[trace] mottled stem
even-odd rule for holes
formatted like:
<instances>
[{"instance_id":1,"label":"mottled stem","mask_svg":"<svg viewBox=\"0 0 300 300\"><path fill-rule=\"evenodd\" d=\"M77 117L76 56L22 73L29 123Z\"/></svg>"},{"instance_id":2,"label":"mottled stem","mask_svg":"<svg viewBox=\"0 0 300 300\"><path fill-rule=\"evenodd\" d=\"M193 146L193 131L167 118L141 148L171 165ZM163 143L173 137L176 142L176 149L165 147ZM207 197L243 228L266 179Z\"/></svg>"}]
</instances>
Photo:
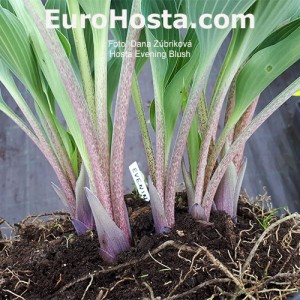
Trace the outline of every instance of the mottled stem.
<instances>
[{"instance_id":1,"label":"mottled stem","mask_svg":"<svg viewBox=\"0 0 300 300\"><path fill-rule=\"evenodd\" d=\"M99 157L99 145L94 128L93 129L92 121L88 112L88 108L85 99L78 83L76 77L63 48L59 40L55 31L47 29L43 18L37 14L30 0L23 0L28 12L40 33L47 48L52 57L53 61L58 72L65 87L66 92L71 102L78 121L89 157L90 166L92 171L90 175L91 185L95 188L97 196L108 213L112 216L112 211L110 199L110 194L104 183L101 169L99 168L100 164Z\"/></svg>"},{"instance_id":2,"label":"mottled stem","mask_svg":"<svg viewBox=\"0 0 300 300\"><path fill-rule=\"evenodd\" d=\"M76 27L72 29L73 31L74 40L78 59L81 76L83 84L83 88L85 97L89 110L92 119L95 123L95 114L96 116L95 104L94 85L92 76L86 44L85 40L84 31L80 26L76 26ZM80 18L80 9L78 1L71 0L67 0L68 9L70 15L76 15L77 18Z\"/></svg>"},{"instance_id":3,"label":"mottled stem","mask_svg":"<svg viewBox=\"0 0 300 300\"><path fill-rule=\"evenodd\" d=\"M127 36L126 45L124 52L126 55L123 60L120 77L120 81L117 94L117 99L115 113L114 127L112 141L111 168L111 191L113 211L114 220L119 228L125 233L128 238L130 238L130 233L126 205L124 201L124 182L123 184L124 176L124 154L125 142L126 126L128 114L128 109L131 95L132 81L134 75L134 71L136 59L136 53L137 47L131 47L131 42L140 40L139 39L141 29L136 29L129 27ZM134 0L132 8L132 14L141 12L141 0Z\"/></svg>"},{"instance_id":4,"label":"mottled stem","mask_svg":"<svg viewBox=\"0 0 300 300\"><path fill-rule=\"evenodd\" d=\"M4 68L3 67L2 72L3 77L1 81L9 92L20 109L26 119L33 130L35 135L17 118L10 111L6 105L4 106L10 117L14 120L39 148L54 169L59 170L55 172L60 178L60 182L63 183L64 192L71 210L75 208L75 200L74 195L76 180L74 172L62 143L61 139L53 122L51 122L52 126L48 131L50 135L53 131L54 136L52 142L58 143L57 148L53 150L45 133L42 129L36 118L17 88L9 71ZM41 104L41 108L46 114L46 120L51 121L52 117L45 107ZM53 151L57 151L63 154L57 157ZM39 99L38 103L44 103L43 99ZM39 97L38 95L34 95L35 97Z\"/></svg>"},{"instance_id":5,"label":"mottled stem","mask_svg":"<svg viewBox=\"0 0 300 300\"><path fill-rule=\"evenodd\" d=\"M219 185L221 180L229 165L233 160L240 150L255 131L283 104L300 88L300 78L297 79L261 111L252 121L241 133L237 139L233 143L228 152L221 161L215 172L212 177L209 183L205 194L202 202L202 206L204 207L207 219L209 219L211 208L216 191Z\"/></svg>"},{"instance_id":6,"label":"mottled stem","mask_svg":"<svg viewBox=\"0 0 300 300\"><path fill-rule=\"evenodd\" d=\"M135 75L133 79L132 88L132 95L137 115L142 137L143 142L149 169L150 175L152 179L152 181L154 185L156 184L155 167L155 160L153 150L147 124L143 107L143 103L141 97L140 91L138 83L138 79L136 75Z\"/></svg>"},{"instance_id":7,"label":"mottled stem","mask_svg":"<svg viewBox=\"0 0 300 300\"><path fill-rule=\"evenodd\" d=\"M209 67L205 70L199 69L197 78L199 80L194 81L189 97L187 105L183 115L176 141L171 160L171 164L169 170L167 178L166 188L165 203L165 211L168 222L170 227L173 227L175 223L174 207L176 190L177 186L177 182L181 166L181 163L189 133L189 130L193 120L200 98L201 94L206 83L207 77L211 68Z\"/></svg>"},{"instance_id":8,"label":"mottled stem","mask_svg":"<svg viewBox=\"0 0 300 300\"><path fill-rule=\"evenodd\" d=\"M165 182L166 174L165 163L166 165L165 156L165 144L166 140L165 131L164 112L162 107L158 103L158 98L159 97L155 96L156 106L156 111L155 115L156 119L156 188L160 197L160 199L164 199L165 191Z\"/></svg>"},{"instance_id":9,"label":"mottled stem","mask_svg":"<svg viewBox=\"0 0 300 300\"><path fill-rule=\"evenodd\" d=\"M196 203L200 205L201 203L204 190L205 177L205 173L208 161L208 158L211 142L214 137L216 133L223 105L231 80L227 80L224 85L217 85L213 99L218 99L218 101L213 101L212 106L211 113L209 114L208 123L207 129L202 141L199 157L197 170L198 170L196 181L195 190L195 199Z\"/></svg>"},{"instance_id":10,"label":"mottled stem","mask_svg":"<svg viewBox=\"0 0 300 300\"><path fill-rule=\"evenodd\" d=\"M93 29L94 50L94 54L95 82L95 98L97 122L97 133L99 140L99 145L100 165L105 185L107 190L110 190L110 182L109 178L110 172L110 153L108 121L107 94L107 77L108 43L108 35L109 27L108 25L103 29ZM110 4L111 0L107 0L102 3L101 13L105 15L109 19Z\"/></svg>"},{"instance_id":11,"label":"mottled stem","mask_svg":"<svg viewBox=\"0 0 300 300\"><path fill-rule=\"evenodd\" d=\"M71 215L75 216L75 196L71 185L65 173L50 146L47 142L43 140L39 140L38 138L27 126L6 104L5 106L1 106L1 110L10 118L16 123L18 127L26 133L26 134L40 150L48 161L52 167L64 191L65 196L70 210Z\"/></svg>"},{"instance_id":12,"label":"mottled stem","mask_svg":"<svg viewBox=\"0 0 300 300\"><path fill-rule=\"evenodd\" d=\"M236 140L241 133L251 122L253 118L258 102L260 96L258 96L255 100L248 108L239 121L236 126L234 132L234 140ZM244 145L236 156L233 161L235 165L237 170L239 170L241 166L243 159L245 145Z\"/></svg>"}]
</instances>

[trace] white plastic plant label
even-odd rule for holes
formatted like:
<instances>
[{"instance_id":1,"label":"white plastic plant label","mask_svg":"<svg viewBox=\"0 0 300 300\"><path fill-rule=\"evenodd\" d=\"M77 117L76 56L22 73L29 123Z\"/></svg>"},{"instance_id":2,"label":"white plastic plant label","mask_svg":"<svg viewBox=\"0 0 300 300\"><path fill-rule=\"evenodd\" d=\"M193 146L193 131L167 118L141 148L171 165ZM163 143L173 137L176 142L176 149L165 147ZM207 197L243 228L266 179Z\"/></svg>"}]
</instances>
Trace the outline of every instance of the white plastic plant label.
<instances>
[{"instance_id":1,"label":"white plastic plant label","mask_svg":"<svg viewBox=\"0 0 300 300\"><path fill-rule=\"evenodd\" d=\"M140 170L138 166L137 162L135 162L129 166L129 169L133 178L135 185L141 198L145 201L150 201L150 197L145 181L143 173Z\"/></svg>"}]
</instances>

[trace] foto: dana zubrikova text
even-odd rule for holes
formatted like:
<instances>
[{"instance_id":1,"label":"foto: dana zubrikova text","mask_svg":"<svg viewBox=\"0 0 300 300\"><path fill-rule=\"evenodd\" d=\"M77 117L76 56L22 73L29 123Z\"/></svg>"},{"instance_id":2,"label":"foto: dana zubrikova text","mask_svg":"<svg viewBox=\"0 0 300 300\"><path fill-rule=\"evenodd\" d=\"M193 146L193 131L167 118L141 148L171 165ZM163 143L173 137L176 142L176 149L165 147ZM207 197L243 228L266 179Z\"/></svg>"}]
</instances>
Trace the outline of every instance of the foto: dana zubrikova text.
<instances>
[{"instance_id":1,"label":"foto: dana zubrikova text","mask_svg":"<svg viewBox=\"0 0 300 300\"><path fill-rule=\"evenodd\" d=\"M142 57L146 58L157 57L164 59L175 57L178 58L191 58L191 51L187 50L190 49L194 46L193 45L192 41L175 41L157 40L157 39L152 42L146 41L131 41L130 43L112 40L109 40L109 53L110 57L119 57L123 58L126 57L130 57L133 55L131 51L121 50L119 49L126 49L126 46L133 47L137 48L135 55L137 58ZM179 51L183 46L187 51ZM179 49L177 50L168 50L168 54L164 49Z\"/></svg>"},{"instance_id":2,"label":"foto: dana zubrikova text","mask_svg":"<svg viewBox=\"0 0 300 300\"><path fill-rule=\"evenodd\" d=\"M103 14L81 14L78 16L74 14L70 16L66 14L60 14L60 11L56 9L46 10L46 24L47 28L57 29L61 27L68 29L80 27L85 28L88 21L94 29L103 29L108 26L113 29L119 26L126 29L128 25L134 28L139 29L146 27L149 29L157 29L163 27L166 29L177 29L198 28L209 29L216 28L220 29L233 28L247 28L245 27L254 28L255 26L255 18L253 14L233 14L229 15L225 14L218 14L214 15L206 13L194 18L194 20L189 20L188 16L181 13L175 14L171 14L165 9L162 14L151 14L145 17L143 14L134 14L129 17L126 9L122 10L121 14L117 14L115 10L110 10L109 18Z\"/></svg>"}]
</instances>

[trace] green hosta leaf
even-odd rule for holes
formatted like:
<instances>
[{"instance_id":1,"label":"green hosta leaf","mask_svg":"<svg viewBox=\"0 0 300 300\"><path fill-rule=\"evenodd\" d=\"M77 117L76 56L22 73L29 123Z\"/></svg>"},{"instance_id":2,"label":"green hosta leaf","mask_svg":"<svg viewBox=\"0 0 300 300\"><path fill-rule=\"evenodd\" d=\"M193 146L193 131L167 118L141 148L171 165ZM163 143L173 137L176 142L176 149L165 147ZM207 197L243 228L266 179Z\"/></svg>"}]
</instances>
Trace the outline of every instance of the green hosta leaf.
<instances>
[{"instance_id":1,"label":"green hosta leaf","mask_svg":"<svg viewBox=\"0 0 300 300\"><path fill-rule=\"evenodd\" d=\"M78 155L79 157L78 150L79 149L75 148L73 154L71 156L70 161L74 171L76 178L78 177L79 173L79 160Z\"/></svg>"},{"instance_id":2,"label":"green hosta leaf","mask_svg":"<svg viewBox=\"0 0 300 300\"><path fill-rule=\"evenodd\" d=\"M90 109L94 121L97 125L100 134L99 138L100 146L100 160L102 166L108 166L109 146L109 135L112 135L109 131L108 121L110 108L110 99L108 102L108 90L110 89L109 85L107 64L108 60L108 43L109 25L107 23L106 27L100 30L92 26L93 46L94 60L93 64L94 72L94 86L95 90L94 95L94 101L89 103ZM90 15L99 14L103 15L108 19L110 10L111 0L104 1L84 0L78 0L85 13ZM104 172L109 173L106 169Z\"/></svg>"},{"instance_id":3,"label":"green hosta leaf","mask_svg":"<svg viewBox=\"0 0 300 300\"><path fill-rule=\"evenodd\" d=\"M253 54L257 53L258 52L263 49L273 45L283 40L287 37L293 32L299 28L300 24L300 19L296 19L289 23L283 26L282 26L267 37L255 50Z\"/></svg>"},{"instance_id":4,"label":"green hosta leaf","mask_svg":"<svg viewBox=\"0 0 300 300\"><path fill-rule=\"evenodd\" d=\"M122 10L126 10L127 14L127 20L130 20L130 16L132 5L133 0L122 0L124 1L116 0L112 0L111 3L111 9L114 9L117 16L123 15L122 14ZM112 28L110 29L113 35L115 41L120 42L126 42L128 27L123 29L121 21L117 21L119 22L116 22L116 28ZM138 75L141 70L146 62L148 58L144 57L141 54L139 58L139 55L136 60L136 74ZM145 42L146 40L145 30L142 30L140 37L140 42ZM145 53L147 50L147 48L143 46L138 48L139 53ZM120 51L124 50L121 46Z\"/></svg>"},{"instance_id":5,"label":"green hosta leaf","mask_svg":"<svg viewBox=\"0 0 300 300\"><path fill-rule=\"evenodd\" d=\"M151 45L148 50L152 53L161 54L161 57L150 58L152 66L152 68L159 68L161 72L157 72L159 77L157 80L162 80L159 84L162 86L167 83L176 65L178 58L170 56L171 51L179 51L178 47L172 45L170 42L180 41L180 34L179 30L174 28L170 29L167 29L161 26L157 29L146 29L147 40ZM155 1L146 1L148 0L142 2L142 11L143 15L147 18L150 14L161 14L165 9L169 13L173 15L173 16L179 12L179 8L182 0L173 0L165 1L161 0ZM156 47L155 42L156 40L160 42L165 42L167 46L163 45L163 46ZM171 24L175 19L170 19ZM158 67L161 63L162 67L160 68Z\"/></svg>"},{"instance_id":6,"label":"green hosta leaf","mask_svg":"<svg viewBox=\"0 0 300 300\"><path fill-rule=\"evenodd\" d=\"M178 116L182 107L182 99L181 94L184 82L184 88L189 89L199 63L199 47L198 43L193 52L191 52L191 57L184 62L181 69L177 70L176 74L174 75L172 79L167 86L165 90L164 99L164 109L168 112L165 116L166 136L166 151L168 156L170 148L173 135Z\"/></svg>"},{"instance_id":7,"label":"green hosta leaf","mask_svg":"<svg viewBox=\"0 0 300 300\"><path fill-rule=\"evenodd\" d=\"M51 106L48 102L42 90L44 88L43 79L40 84L38 83L39 77L35 61L33 57L33 52L29 53L31 49L27 49L24 42L23 47L23 58L27 53L28 62L32 62L31 68L33 74L31 77L29 68L26 75L21 74L23 69L26 71L25 65L21 64L18 65L15 55L21 55L22 49L19 49L18 42L14 47L15 52L9 52L9 44L15 40L7 40L6 47L2 47L0 51L0 56L2 53L3 63L0 58L0 80L12 96L14 100L31 126L36 130L40 126L35 116L22 96L17 87L9 69L25 84L25 86L31 93L34 97L34 104L41 123L44 127L45 132L48 133L48 129L45 125L45 118L47 118L50 123L53 121L53 116L51 113ZM23 35L24 39L26 38L26 34ZM18 73L18 67L21 73Z\"/></svg>"},{"instance_id":8,"label":"green hosta leaf","mask_svg":"<svg viewBox=\"0 0 300 300\"><path fill-rule=\"evenodd\" d=\"M299 13L299 0L293 0L287 1L283 0L278 0L274 1L257 1L249 11L255 15L255 29L248 28L235 30L233 40L233 47L231 55L232 60L237 61L238 57L241 63L247 58L256 47L260 44L275 30L285 22L287 22ZM270 39L278 38L278 33L275 36L270 35ZM278 32L281 36L283 32Z\"/></svg>"},{"instance_id":9,"label":"green hosta leaf","mask_svg":"<svg viewBox=\"0 0 300 300\"><path fill-rule=\"evenodd\" d=\"M11 12L13 12L13 9L9 2L9 0L0 0L0 6L1 6L6 9L10 11Z\"/></svg>"},{"instance_id":10,"label":"green hosta leaf","mask_svg":"<svg viewBox=\"0 0 300 300\"><path fill-rule=\"evenodd\" d=\"M54 53L49 53L47 42L48 44L50 38L55 38L51 30L42 33L50 36L42 36L37 27L28 13L24 5L23 1L13 1L11 3L19 19L22 23L26 31L23 36L30 36L37 60L45 78L57 102L66 121L68 127L75 140L81 155L85 161L87 166L89 166L86 149L78 122L74 110L67 92L66 88L71 88L65 86L62 80L53 58ZM45 12L42 4L38 1L30 0L35 9L35 11L30 12L36 15L37 19L36 22L42 27L45 23ZM70 63L62 50L61 64L65 66ZM77 79L69 83L80 89Z\"/></svg>"},{"instance_id":11,"label":"green hosta leaf","mask_svg":"<svg viewBox=\"0 0 300 300\"><path fill-rule=\"evenodd\" d=\"M1 111L5 114L13 121L29 136L34 136L33 132L28 127L22 119L6 104L3 98L2 99L1 90L0 92L0 111Z\"/></svg>"},{"instance_id":12,"label":"green hosta leaf","mask_svg":"<svg viewBox=\"0 0 300 300\"><path fill-rule=\"evenodd\" d=\"M0 7L0 57L12 71L31 93L34 91L35 93L40 95L42 92L38 68L33 53L28 36L21 23L16 16L11 13L7 10Z\"/></svg>"},{"instance_id":13,"label":"green hosta leaf","mask_svg":"<svg viewBox=\"0 0 300 300\"><path fill-rule=\"evenodd\" d=\"M293 64L300 59L300 27L299 27L283 40L282 40L276 44L266 48L256 53L248 62L242 70L237 78L236 95L236 103L233 114L229 121L234 124L240 118L247 108L258 95L275 79L284 71Z\"/></svg>"},{"instance_id":14,"label":"green hosta leaf","mask_svg":"<svg viewBox=\"0 0 300 300\"><path fill-rule=\"evenodd\" d=\"M59 21L58 21L54 23L59 25L59 31L68 41L70 45L72 52L72 53L75 58L77 57L75 47L74 37L73 34L72 29L67 29L63 26L62 22L63 18L62 17L65 13L68 17L68 23L70 23L70 19L66 0L48 0L45 5L45 8L50 10L58 10Z\"/></svg>"},{"instance_id":15,"label":"green hosta leaf","mask_svg":"<svg viewBox=\"0 0 300 300\"><path fill-rule=\"evenodd\" d=\"M57 127L59 134L63 142L65 148L67 152L69 158L71 158L74 152L74 146L72 142L72 137L61 124L58 119L58 118L55 117L54 119L56 127Z\"/></svg>"},{"instance_id":16,"label":"green hosta leaf","mask_svg":"<svg viewBox=\"0 0 300 300\"><path fill-rule=\"evenodd\" d=\"M199 59L199 46L197 40L196 42L192 42L193 47L189 49L190 53L190 57L179 60L170 81L165 89L164 96L164 110L168 112L165 116L166 138L166 151L168 156L170 148L173 135L176 123L180 112L182 107L182 92L183 88L189 89L195 73ZM156 131L155 120L155 104L153 100L150 107L150 120L152 128Z\"/></svg>"},{"instance_id":17,"label":"green hosta leaf","mask_svg":"<svg viewBox=\"0 0 300 300\"><path fill-rule=\"evenodd\" d=\"M155 115L155 100L152 100L150 107L150 123L154 131L156 131Z\"/></svg>"},{"instance_id":18,"label":"green hosta leaf","mask_svg":"<svg viewBox=\"0 0 300 300\"><path fill-rule=\"evenodd\" d=\"M254 50L265 40L267 39L270 34L280 26L297 16L299 8L299 4L298 0L284 1L286 0L280 0L276 1L256 1L247 13L253 14L255 19L255 24L254 28L250 28L250 24L246 22L246 29L239 28L234 31L232 41L219 76L215 90L214 97L211 103L209 112L212 116L218 101L223 101L224 97L233 78L243 64L249 57Z\"/></svg>"},{"instance_id":19,"label":"green hosta leaf","mask_svg":"<svg viewBox=\"0 0 300 300\"><path fill-rule=\"evenodd\" d=\"M155 89L155 96L156 106L159 105L160 114L163 114L165 131L165 152L166 160L168 157L172 138L177 119L181 109L182 105L181 91L183 86L184 81L186 84L186 88L188 88L194 75L199 59L199 49L196 35L193 30L189 30L184 42L192 41L190 47L184 46L180 49L176 45L172 45L172 42L181 41L180 32L177 28L166 29L162 26L158 29L146 29L147 40L151 45L149 52L155 56L150 58L151 63ZM151 13L156 13L160 14L165 10L174 15L179 12L181 1L144 1L142 4L143 15L147 16ZM174 53L188 53L186 57L178 58L178 54L171 58L171 51ZM164 42L164 45L155 46L155 40ZM153 118L150 118L153 125ZM152 105L152 113L154 106ZM165 110L169 113L164 113ZM174 21L174 19L169 22Z\"/></svg>"},{"instance_id":20,"label":"green hosta leaf","mask_svg":"<svg viewBox=\"0 0 300 300\"><path fill-rule=\"evenodd\" d=\"M37 121L34 115L23 97L18 89L11 73L6 64L0 60L0 82L2 83L13 98L16 103L29 123L32 124Z\"/></svg>"},{"instance_id":21,"label":"green hosta leaf","mask_svg":"<svg viewBox=\"0 0 300 300\"><path fill-rule=\"evenodd\" d=\"M111 9L114 9L117 16L123 15L122 14L122 10L126 10L127 14L127 20L129 20L132 6L132 0L126 0L122 1L118 0L112 0L111 3ZM112 28L110 29L113 35L115 41L120 42L126 42L127 33L128 29L128 25L127 23L127 28L122 28L122 24L121 21L117 21L119 22L116 22L116 28ZM136 71L137 75L138 75L147 60L147 58L141 55L137 57L136 64ZM141 53L147 52L147 48L143 44L146 40L145 30L142 30L140 37L140 43L141 41L143 45L142 47L138 47L138 51ZM122 47L120 47L119 51L123 51Z\"/></svg>"},{"instance_id":22,"label":"green hosta leaf","mask_svg":"<svg viewBox=\"0 0 300 300\"><path fill-rule=\"evenodd\" d=\"M196 30L200 46L201 57L200 57L202 64L210 64L219 49L225 38L231 30L230 26L226 29L219 29L214 26L210 29L206 29L200 28L199 23L199 17L202 15L207 13L215 16L218 14L225 14L229 16L233 14L244 14L247 10L256 0L243 0L239 1L233 0L225 0L221 1L217 0L195 0L186 2L187 8L187 12L189 16L191 22L196 24L197 28Z\"/></svg>"},{"instance_id":23,"label":"green hosta leaf","mask_svg":"<svg viewBox=\"0 0 300 300\"><path fill-rule=\"evenodd\" d=\"M164 83L168 69L168 62L166 58L165 59L161 58L152 58L150 59L152 70L153 78L156 95L156 100L160 102L160 105L162 105L163 97L163 90L165 85ZM161 55L166 55L166 52L164 48L160 47L157 47L153 48L149 48L149 50L153 53L158 56ZM147 41L154 45L156 38L150 31L147 31Z\"/></svg>"},{"instance_id":24,"label":"green hosta leaf","mask_svg":"<svg viewBox=\"0 0 300 300\"><path fill-rule=\"evenodd\" d=\"M195 56L199 59L199 45L197 35L195 30L190 28L189 28L184 39L184 43L180 50L181 53L188 53L184 56L180 57L179 58L171 76L168 83L170 83L174 77L185 65L189 63L191 59Z\"/></svg>"},{"instance_id":25,"label":"green hosta leaf","mask_svg":"<svg viewBox=\"0 0 300 300\"><path fill-rule=\"evenodd\" d=\"M122 10L126 10L127 14L127 20L131 19L130 18L131 9L133 1L131 0L121 0L123 1L117 0L111 0L111 9L114 9L117 16L123 15L122 14ZM127 28L123 28L121 21L117 21L119 22L116 22L116 28L111 28L111 32L113 33L115 40L120 41L126 41L127 33L127 31L128 25Z\"/></svg>"},{"instance_id":26,"label":"green hosta leaf","mask_svg":"<svg viewBox=\"0 0 300 300\"><path fill-rule=\"evenodd\" d=\"M77 56L74 39L73 32L71 28L67 29L63 26L62 22L63 18L62 17L65 13L68 17L67 16L68 22L68 24L70 24L70 20L68 8L66 0L48 0L45 5L46 10L47 9L52 9L60 11L58 12L59 20L53 24L59 24L59 29L57 30L58 34L59 37L66 51L65 39L68 41L70 48L71 53L68 56L71 62L75 72L78 78L80 78L80 73L78 65ZM86 36L86 40L89 41L90 37L89 33L91 30L90 31L90 26L91 25L87 24L87 28L85 30ZM92 57L92 55L89 51L89 57ZM60 33L66 38L61 37ZM68 50L68 45L67 48Z\"/></svg>"},{"instance_id":27,"label":"green hosta leaf","mask_svg":"<svg viewBox=\"0 0 300 300\"><path fill-rule=\"evenodd\" d=\"M70 59L71 55L71 46L67 38L58 30L57 29L57 33L59 38L68 58Z\"/></svg>"}]
</instances>

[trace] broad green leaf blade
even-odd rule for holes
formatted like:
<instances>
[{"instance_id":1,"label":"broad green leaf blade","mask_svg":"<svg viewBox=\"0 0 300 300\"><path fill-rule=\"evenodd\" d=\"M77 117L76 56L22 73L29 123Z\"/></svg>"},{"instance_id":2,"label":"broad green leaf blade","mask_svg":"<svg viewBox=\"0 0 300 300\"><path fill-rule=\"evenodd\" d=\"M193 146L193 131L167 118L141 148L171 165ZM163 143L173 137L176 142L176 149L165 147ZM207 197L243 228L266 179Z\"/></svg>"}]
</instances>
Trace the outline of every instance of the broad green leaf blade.
<instances>
[{"instance_id":1,"label":"broad green leaf blade","mask_svg":"<svg viewBox=\"0 0 300 300\"><path fill-rule=\"evenodd\" d=\"M71 55L71 46L68 40L61 32L57 30L57 33L63 47L65 51L68 58L70 59Z\"/></svg>"},{"instance_id":2,"label":"broad green leaf blade","mask_svg":"<svg viewBox=\"0 0 300 300\"><path fill-rule=\"evenodd\" d=\"M177 63L170 78L168 83L170 83L174 77L179 71L183 69L186 64L190 62L193 57L193 56L197 56L198 60L199 58L199 45L197 35L195 30L190 28L189 28L183 40L182 46L180 49L180 56L177 61Z\"/></svg>"},{"instance_id":3,"label":"broad green leaf blade","mask_svg":"<svg viewBox=\"0 0 300 300\"><path fill-rule=\"evenodd\" d=\"M158 80L163 80L158 83L162 86L167 83L176 65L178 58L175 54L175 56L169 55L175 51L179 51L179 49L175 43L180 41L180 31L175 28L164 28L164 26L161 26L157 29L152 29L146 28L146 34L147 40L150 44L149 50L152 54L156 53L157 57L150 57L151 65L156 68L161 64L163 65L162 72L159 73L160 77ZM142 12L145 18L152 14L162 14L162 12L166 10L170 15L175 16L179 11L181 0L174 0L162 1L164 0L150 1L144 0L142 3ZM173 17L169 19L169 23L173 23L174 19ZM163 45L157 45L157 41L159 42L163 42Z\"/></svg>"},{"instance_id":4,"label":"broad green leaf blade","mask_svg":"<svg viewBox=\"0 0 300 300\"><path fill-rule=\"evenodd\" d=\"M22 1L12 2L14 9L15 10L26 31L23 36L30 35L37 58L37 60L45 78L46 79L67 123L69 129L74 138L82 156L85 161L87 160L87 155L86 150L76 116L68 95L64 84L53 60L52 55L47 48L46 41L41 35L32 20L27 13ZM45 18L45 13L42 7L38 7L37 11L40 11L40 18ZM65 57L63 64L69 64L67 58ZM74 85L78 84L77 80L75 80ZM35 67L36 63L31 65ZM90 166L87 161L87 166Z\"/></svg>"},{"instance_id":5,"label":"broad green leaf blade","mask_svg":"<svg viewBox=\"0 0 300 300\"><path fill-rule=\"evenodd\" d=\"M13 12L13 9L11 5L10 4L9 0L0 0L0 6L1 6L6 9L10 11L11 12Z\"/></svg>"},{"instance_id":6,"label":"broad green leaf blade","mask_svg":"<svg viewBox=\"0 0 300 300\"><path fill-rule=\"evenodd\" d=\"M295 96L300 96L300 90L293 95Z\"/></svg>"},{"instance_id":7,"label":"broad green leaf blade","mask_svg":"<svg viewBox=\"0 0 300 300\"><path fill-rule=\"evenodd\" d=\"M265 39L255 50L252 54L254 54L258 52L263 49L273 45L283 40L300 27L300 20L299 18L297 19L292 21L276 30Z\"/></svg>"},{"instance_id":8,"label":"broad green leaf blade","mask_svg":"<svg viewBox=\"0 0 300 300\"><path fill-rule=\"evenodd\" d=\"M117 16L121 16L125 10L127 17L128 22L130 19L130 14L132 7L133 0L112 0L111 3L111 9L116 11L115 12L116 17ZM142 69L144 65L148 59L147 57L143 55L147 51L147 47L145 47L146 38L145 31L144 29L143 29L140 36L140 42L142 42L142 46L137 48L138 53L136 61L136 74L138 75ZM114 28L110 28L110 30L114 38L114 41L119 42L126 42L126 40L128 29L128 25L127 23L127 28L123 28L121 20L116 22L116 27ZM121 46L116 52L120 52L124 51L124 48ZM121 60L123 59L119 58L117 59Z\"/></svg>"},{"instance_id":9,"label":"broad green leaf blade","mask_svg":"<svg viewBox=\"0 0 300 300\"><path fill-rule=\"evenodd\" d=\"M225 0L221 1L217 0L195 0L186 2L188 16L189 14L190 21L196 25L196 30L200 46L200 51L201 55L200 59L202 64L210 64L214 58L221 45L231 29L231 26L225 29L219 29L214 26L210 29L205 29L200 27L199 22L199 16L206 14L211 14L213 18L219 14L224 14L230 17L233 14L241 14L245 13L248 9L256 0L242 0L238 1L234 0Z\"/></svg>"},{"instance_id":10,"label":"broad green leaf blade","mask_svg":"<svg viewBox=\"0 0 300 300\"><path fill-rule=\"evenodd\" d=\"M249 9L248 13L252 13L255 19L255 24L254 28L250 28L249 23L246 22L246 29L238 28L234 31L232 41L222 67L215 89L213 98L210 105L209 115L213 115L219 102L222 104L231 82L238 71L254 50L275 30L284 23L285 23L297 16L299 12L299 4L298 0L284 1L286 0L280 0L276 1L256 1L253 6Z\"/></svg>"},{"instance_id":11,"label":"broad green leaf blade","mask_svg":"<svg viewBox=\"0 0 300 300\"><path fill-rule=\"evenodd\" d=\"M45 133L53 138L53 130L56 116L52 114L52 104L47 102L47 98L43 90L47 91L47 85L40 73L29 39L21 23L16 16L5 10L0 7L0 21L1 25L0 34L0 57L18 78L18 79L22 81L33 97L35 103L36 111L44 128ZM11 93L27 119L35 131L39 130L39 135L40 139L44 135L40 131L39 125L34 115L30 110L24 100L22 100L12 78L9 73L3 74L4 71L2 67L2 78L1 80ZM48 126L51 124L51 128Z\"/></svg>"},{"instance_id":12,"label":"broad green leaf blade","mask_svg":"<svg viewBox=\"0 0 300 300\"><path fill-rule=\"evenodd\" d=\"M274 31L285 22L288 22L295 17L299 15L299 0L277 0L275 1L256 1L250 11L255 17L255 28L252 29L248 27L245 29L239 29L235 30L233 40L233 49L231 49L231 63L234 61L239 63L239 65L248 57L255 48L259 45ZM278 38L277 34L276 38Z\"/></svg>"},{"instance_id":13,"label":"broad green leaf blade","mask_svg":"<svg viewBox=\"0 0 300 300\"><path fill-rule=\"evenodd\" d=\"M21 23L16 16L11 13L7 10L0 7L0 58L27 88L32 93L42 95L42 90L37 65L32 50L29 39Z\"/></svg>"},{"instance_id":14,"label":"broad green leaf blade","mask_svg":"<svg viewBox=\"0 0 300 300\"><path fill-rule=\"evenodd\" d=\"M183 64L182 68L178 70L166 87L164 95L164 110L168 112L165 115L166 139L166 157L168 157L175 128L178 117L182 107L182 95L181 95L183 87L189 90L196 71L199 61L199 48L198 44L192 53L191 51L191 58Z\"/></svg>"},{"instance_id":15,"label":"broad green leaf blade","mask_svg":"<svg viewBox=\"0 0 300 300\"><path fill-rule=\"evenodd\" d=\"M45 9L50 10L56 10L58 11L57 15L59 19L53 24L57 24L59 25L59 29L57 29L58 35L64 47L64 39L61 38L60 34L63 35L68 42L70 46L70 50L71 52L69 58L76 74L78 79L80 80L80 74L76 50L74 38L72 29L66 29L63 25L63 15L67 15L68 24L70 24L70 20L69 13L66 0L48 0L45 5ZM87 28L85 30L86 36L86 40L89 41L89 36L90 28L89 24L87 24ZM89 54L90 60L92 56L89 52Z\"/></svg>"},{"instance_id":16,"label":"broad green leaf blade","mask_svg":"<svg viewBox=\"0 0 300 300\"><path fill-rule=\"evenodd\" d=\"M75 46L73 34L72 29L68 29L63 26L63 15L67 15L68 24L70 24L70 20L67 3L66 0L48 0L45 5L45 9L50 10L55 10L59 11L54 15L58 17L58 21L55 21L54 24L58 24L59 26L59 31L66 37L70 44L74 52L73 53L76 58Z\"/></svg>"},{"instance_id":17,"label":"broad green leaf blade","mask_svg":"<svg viewBox=\"0 0 300 300\"><path fill-rule=\"evenodd\" d=\"M149 50L156 57L152 57L150 60L152 70L152 74L155 93L155 100L157 105L163 106L163 93L165 85L164 83L168 69L168 61L166 58L167 53L166 53L165 49L159 46L157 47L150 47ZM154 45L155 41L157 38L148 30L146 31L147 41L153 45Z\"/></svg>"},{"instance_id":18,"label":"broad green leaf blade","mask_svg":"<svg viewBox=\"0 0 300 300\"><path fill-rule=\"evenodd\" d=\"M236 86L236 102L233 114L230 119L231 124L235 124L255 98L275 79L284 71L300 59L300 26L298 29L293 31L289 36L279 42L256 53L247 63L238 76Z\"/></svg>"},{"instance_id":19,"label":"broad green leaf blade","mask_svg":"<svg viewBox=\"0 0 300 300\"><path fill-rule=\"evenodd\" d=\"M127 16L127 20L129 20L132 7L133 0L111 0L111 9L115 9L115 15L117 16L121 16L124 10ZM126 41L127 33L128 24L126 24L127 28L123 28L121 20L116 22L116 26L115 28L111 28L111 31L116 41Z\"/></svg>"}]
</instances>

